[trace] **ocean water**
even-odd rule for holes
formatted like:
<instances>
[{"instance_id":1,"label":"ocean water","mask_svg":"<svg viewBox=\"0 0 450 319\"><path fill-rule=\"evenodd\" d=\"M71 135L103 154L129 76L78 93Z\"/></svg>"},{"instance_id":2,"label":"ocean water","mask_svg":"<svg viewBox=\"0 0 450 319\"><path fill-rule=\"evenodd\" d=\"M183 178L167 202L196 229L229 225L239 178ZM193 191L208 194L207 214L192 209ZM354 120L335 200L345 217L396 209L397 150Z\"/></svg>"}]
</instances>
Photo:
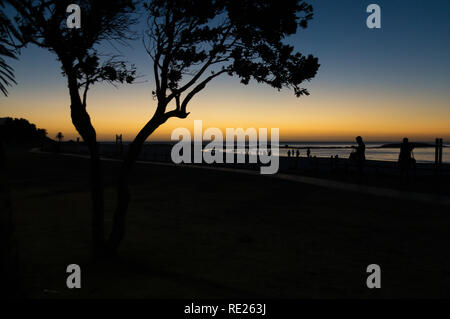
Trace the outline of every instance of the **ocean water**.
<instances>
[{"instance_id":1,"label":"ocean water","mask_svg":"<svg viewBox=\"0 0 450 319\"><path fill-rule=\"evenodd\" d=\"M299 147L304 148L311 147L311 156L324 157L328 157L337 155L341 158L348 158L352 151L351 146L356 146L356 143L346 142L337 142L333 143L319 142L285 142L287 143L280 142L280 147L287 145L290 147ZM389 144L388 142L374 143L368 142L366 145L366 159L372 160L389 161L398 161L399 148L380 148L378 147L384 144ZM413 155L418 163L434 163L435 159L435 150L433 146L429 148L415 148L413 151ZM443 154L443 163L450 163L450 147L446 147L444 143ZM287 156L288 149L280 148L280 156ZM300 149L300 156L306 156L306 149ZM428 144L435 144L431 142Z\"/></svg>"},{"instance_id":2,"label":"ocean water","mask_svg":"<svg viewBox=\"0 0 450 319\"><path fill-rule=\"evenodd\" d=\"M290 146L295 153L298 147L301 157L306 157L306 150L309 146L311 149L311 156L315 156L325 158L338 155L341 158L348 158L352 150L351 146L356 146L356 143L350 142L279 142L280 147L279 152L280 156L286 157ZM390 142L366 142L366 159L384 161L392 161L396 162L398 160L399 148L378 148L382 145L392 143ZM413 149L414 157L418 163L434 163L435 159L435 151L434 147L422 147ZM444 143L443 154L443 162L450 164L450 146ZM145 144L143 151L145 151L153 144L163 144L170 148L176 142L149 142ZM113 147L115 143L109 142L103 142L102 145L106 146ZM238 153L244 153L246 152L245 148L235 150ZM125 148L128 143L124 142ZM430 142L427 144L434 144L434 142ZM287 144L288 148L284 148ZM207 152L211 150L203 150ZM206 146L207 142L203 145Z\"/></svg>"},{"instance_id":3,"label":"ocean water","mask_svg":"<svg viewBox=\"0 0 450 319\"><path fill-rule=\"evenodd\" d=\"M279 155L287 158L289 150L294 151L294 155L298 149L301 157L307 157L307 148L310 147L311 152L311 156L315 156L323 158L327 158L338 155L341 158L349 158L350 154L353 150L350 146L356 146L356 143L348 142L279 142ZM389 161L398 161L399 152L399 148L381 148L379 147L385 144L391 144L391 142L368 142L366 145L366 159L370 160ZM435 159L435 147L420 147L413 150L414 157L418 163L434 163ZM450 147L444 144L443 153L443 163L450 163ZM245 148L241 148L236 151L236 153L246 153ZM256 151L250 151L250 155L256 153ZM434 144L430 142L429 144Z\"/></svg>"}]
</instances>

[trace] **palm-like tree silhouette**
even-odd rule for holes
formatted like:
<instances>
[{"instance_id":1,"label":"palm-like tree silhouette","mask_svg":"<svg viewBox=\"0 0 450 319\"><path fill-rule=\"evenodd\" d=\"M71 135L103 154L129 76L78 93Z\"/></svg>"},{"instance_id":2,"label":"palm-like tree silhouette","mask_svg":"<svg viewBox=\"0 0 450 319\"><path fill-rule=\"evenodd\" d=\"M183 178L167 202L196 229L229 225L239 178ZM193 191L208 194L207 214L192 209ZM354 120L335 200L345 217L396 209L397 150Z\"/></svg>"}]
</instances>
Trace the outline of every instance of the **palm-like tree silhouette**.
<instances>
[{"instance_id":1,"label":"palm-like tree silhouette","mask_svg":"<svg viewBox=\"0 0 450 319\"><path fill-rule=\"evenodd\" d=\"M0 262L2 270L2 275L6 274L3 283L1 295L3 297L3 292L8 291L8 295L13 296L17 289L18 274L15 270L17 266L16 260L17 248L14 244L15 240L12 206L10 192L6 178L0 178L0 220L2 231L0 235L0 249L1 253ZM14 38L20 39L18 31L13 26L4 12L4 2L0 0L0 90L6 97L8 93L6 87L12 83L16 84L14 77L13 69L8 65L3 57L16 58L17 51L18 47L14 44ZM5 177L7 176L6 157L3 145L4 134L0 134L0 174Z\"/></svg>"},{"instance_id":2,"label":"palm-like tree silhouette","mask_svg":"<svg viewBox=\"0 0 450 319\"><path fill-rule=\"evenodd\" d=\"M57 138L59 143L61 143L61 142L64 137L64 136L61 132L58 132L57 136L56 134L56 138Z\"/></svg>"},{"instance_id":3,"label":"palm-like tree silhouette","mask_svg":"<svg viewBox=\"0 0 450 319\"><path fill-rule=\"evenodd\" d=\"M61 150L61 143L64 137L64 135L60 132L58 132L58 135L57 133L56 137L58 140L56 151L59 153Z\"/></svg>"},{"instance_id":4,"label":"palm-like tree silhouette","mask_svg":"<svg viewBox=\"0 0 450 319\"><path fill-rule=\"evenodd\" d=\"M17 53L18 45L16 44L14 39L21 39L20 35L17 29L13 25L3 10L4 4L0 2L0 89L5 96L6 96L8 92L6 88L12 84L17 84L14 77L13 69L8 65L3 57L7 57L15 59L17 58Z\"/></svg>"}]
</instances>

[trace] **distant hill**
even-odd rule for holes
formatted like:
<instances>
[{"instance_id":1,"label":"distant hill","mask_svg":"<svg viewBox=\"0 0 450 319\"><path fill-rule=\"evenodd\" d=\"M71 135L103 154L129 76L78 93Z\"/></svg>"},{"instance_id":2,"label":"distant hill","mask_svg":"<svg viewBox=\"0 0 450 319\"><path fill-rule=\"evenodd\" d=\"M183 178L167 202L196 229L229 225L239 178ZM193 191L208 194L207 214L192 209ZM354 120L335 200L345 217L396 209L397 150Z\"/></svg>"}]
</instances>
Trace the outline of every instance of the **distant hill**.
<instances>
[{"instance_id":1,"label":"distant hill","mask_svg":"<svg viewBox=\"0 0 450 319\"><path fill-rule=\"evenodd\" d=\"M44 144L54 143L56 142L47 137L47 131L44 129L37 128L35 124L30 123L28 120L21 118L20 119L7 117L5 118L0 118L0 137L3 142L7 145L16 146L40 146Z\"/></svg>"}]
</instances>

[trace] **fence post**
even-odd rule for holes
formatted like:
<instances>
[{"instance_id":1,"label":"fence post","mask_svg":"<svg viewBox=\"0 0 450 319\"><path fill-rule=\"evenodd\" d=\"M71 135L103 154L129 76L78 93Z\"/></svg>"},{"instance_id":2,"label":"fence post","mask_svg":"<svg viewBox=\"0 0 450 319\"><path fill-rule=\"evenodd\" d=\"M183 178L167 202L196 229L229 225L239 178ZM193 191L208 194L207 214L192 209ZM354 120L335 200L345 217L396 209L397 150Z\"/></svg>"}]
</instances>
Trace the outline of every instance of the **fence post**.
<instances>
[{"instance_id":1,"label":"fence post","mask_svg":"<svg viewBox=\"0 0 450 319\"><path fill-rule=\"evenodd\" d=\"M436 173L440 173L442 165L442 161L443 143L443 139L441 138L436 138L435 147L435 171Z\"/></svg>"},{"instance_id":2,"label":"fence post","mask_svg":"<svg viewBox=\"0 0 450 319\"><path fill-rule=\"evenodd\" d=\"M121 156L123 153L123 143L122 134L118 135L116 135L116 143L115 141L116 147L116 155L117 155Z\"/></svg>"}]
</instances>

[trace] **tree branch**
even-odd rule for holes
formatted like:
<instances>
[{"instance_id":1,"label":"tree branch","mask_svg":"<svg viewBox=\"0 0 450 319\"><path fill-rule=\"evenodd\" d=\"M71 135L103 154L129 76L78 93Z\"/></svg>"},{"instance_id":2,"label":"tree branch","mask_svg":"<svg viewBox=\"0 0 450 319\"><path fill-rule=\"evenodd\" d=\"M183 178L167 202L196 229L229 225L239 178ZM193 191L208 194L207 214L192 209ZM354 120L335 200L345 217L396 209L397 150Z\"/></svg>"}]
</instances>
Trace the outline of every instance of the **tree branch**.
<instances>
[{"instance_id":1,"label":"tree branch","mask_svg":"<svg viewBox=\"0 0 450 319\"><path fill-rule=\"evenodd\" d=\"M168 112L164 113L165 120L166 120L172 117L175 117L183 119L187 117L191 112L186 112L187 106L191 99L198 93L205 88L208 83L213 79L221 75L221 74L231 71L228 69L224 69L208 77L197 85L192 91L188 93L186 97L184 98L182 103L180 105L180 94L174 95L176 102L176 109Z\"/></svg>"},{"instance_id":2,"label":"tree branch","mask_svg":"<svg viewBox=\"0 0 450 319\"><path fill-rule=\"evenodd\" d=\"M193 85L196 83L196 82L204 73L210 66L217 63L224 62L228 60L228 57L222 59L218 58L215 60L216 56L217 58L217 53L213 53L212 49L210 53L210 57L208 60L199 71L195 74L191 80L179 89L175 90L172 94L167 97L167 101L170 102L177 94L181 94L182 93L188 89ZM218 46L222 46L225 42L229 35L231 30L231 26L228 26L225 32L222 37L222 39Z\"/></svg>"}]
</instances>

